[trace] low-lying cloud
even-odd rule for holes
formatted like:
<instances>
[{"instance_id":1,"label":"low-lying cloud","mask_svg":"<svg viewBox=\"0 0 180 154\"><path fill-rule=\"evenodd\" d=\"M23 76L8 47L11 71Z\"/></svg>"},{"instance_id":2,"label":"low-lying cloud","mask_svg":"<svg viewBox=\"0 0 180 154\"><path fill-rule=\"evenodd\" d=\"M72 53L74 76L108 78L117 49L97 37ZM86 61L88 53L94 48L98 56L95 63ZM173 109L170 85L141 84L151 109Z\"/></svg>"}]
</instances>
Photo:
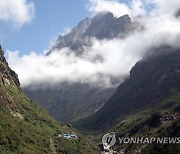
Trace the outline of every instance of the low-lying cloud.
<instances>
[{"instance_id":1,"label":"low-lying cloud","mask_svg":"<svg viewBox=\"0 0 180 154\"><path fill-rule=\"evenodd\" d=\"M119 82L123 81L124 77L128 75L131 69L135 64L138 61L143 58L150 48L154 47L158 47L162 45L169 45L175 47L179 47L180 45L177 39L180 35L180 20L173 15L177 11L179 3L174 0L166 2L166 6L160 5L163 0L151 1L153 7L149 13L145 13L141 10L139 16L133 19L139 21L144 28L142 30L134 32L133 34L128 37L124 39L103 40L99 41L92 37L92 47L84 47L84 52L81 56L77 56L74 52L67 48L65 48L60 51L57 50L53 52L49 56L45 56L42 54L37 54L33 51L30 55L19 56L18 51L12 52L8 50L8 60L11 67L18 73L21 83L23 87L32 86L40 88L44 87L57 85L63 82L75 83L74 82L86 83L97 86L104 87L108 87L112 86L111 81L112 78L116 79L117 78L121 80ZM142 8L147 8L147 3L151 3L147 0L145 4ZM112 4L119 3L116 1L112 1ZM132 1L134 6L136 1ZM133 8L129 8L130 12ZM98 11L104 11L103 9ZM137 1L138 3L141 1ZM171 6L176 5L173 7Z\"/></svg>"},{"instance_id":2,"label":"low-lying cloud","mask_svg":"<svg viewBox=\"0 0 180 154\"><path fill-rule=\"evenodd\" d=\"M60 82L65 82L67 81L71 83L78 82L95 84L102 87L107 87L111 86L111 81L110 81L112 77L119 77L127 75L129 71L136 62L140 59L141 53L136 53L131 49L125 54L122 49L128 49L126 42L116 39L109 41L103 40L105 41L99 41L94 39L92 40L94 45L92 47L83 49L85 50L84 54L79 57L74 52L67 48L63 49L60 51L57 50L52 52L49 56L39 55L35 53L21 57L19 57L18 51L14 52L8 52L8 60L10 64L16 71L19 75L22 86L37 85L41 85L41 86L45 83L50 86L53 86Z\"/></svg>"}]
</instances>

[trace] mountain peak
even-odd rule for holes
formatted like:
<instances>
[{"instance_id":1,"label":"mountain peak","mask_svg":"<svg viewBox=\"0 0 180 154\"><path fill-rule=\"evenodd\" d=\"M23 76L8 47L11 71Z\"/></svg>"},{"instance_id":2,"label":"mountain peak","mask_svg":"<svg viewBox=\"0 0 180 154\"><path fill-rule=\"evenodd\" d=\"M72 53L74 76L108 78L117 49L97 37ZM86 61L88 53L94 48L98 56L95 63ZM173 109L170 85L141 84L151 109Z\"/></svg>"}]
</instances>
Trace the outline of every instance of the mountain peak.
<instances>
[{"instance_id":1,"label":"mountain peak","mask_svg":"<svg viewBox=\"0 0 180 154\"><path fill-rule=\"evenodd\" d=\"M93 18L95 19L105 17L114 17L113 13L106 11L102 11L104 12L100 12Z\"/></svg>"},{"instance_id":2,"label":"mountain peak","mask_svg":"<svg viewBox=\"0 0 180 154\"><path fill-rule=\"evenodd\" d=\"M83 25L86 24L90 24L91 23L91 19L92 18L88 17L86 18L80 22L79 21L78 27Z\"/></svg>"},{"instance_id":3,"label":"mountain peak","mask_svg":"<svg viewBox=\"0 0 180 154\"><path fill-rule=\"evenodd\" d=\"M110 12L105 11L99 13L93 18L92 19L88 17L83 20L74 28L67 34L64 36L59 36L55 44L52 48L48 55L55 49L61 50L62 48L67 47L79 54L83 52L83 46L90 45L91 43L90 41L92 37L94 37L98 39L109 39L118 38L116 37L122 38L124 37L133 31L133 27L129 15L125 15L118 18L117 18Z\"/></svg>"}]
</instances>

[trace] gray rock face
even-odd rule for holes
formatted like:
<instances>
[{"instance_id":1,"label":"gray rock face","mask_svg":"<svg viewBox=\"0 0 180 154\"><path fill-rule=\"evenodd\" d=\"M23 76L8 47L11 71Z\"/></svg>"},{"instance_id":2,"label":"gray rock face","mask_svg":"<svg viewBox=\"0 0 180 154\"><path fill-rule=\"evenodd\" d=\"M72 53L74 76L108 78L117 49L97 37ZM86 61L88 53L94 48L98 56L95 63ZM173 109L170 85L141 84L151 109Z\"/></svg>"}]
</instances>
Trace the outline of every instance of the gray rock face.
<instances>
[{"instance_id":1,"label":"gray rock face","mask_svg":"<svg viewBox=\"0 0 180 154\"><path fill-rule=\"evenodd\" d=\"M60 35L56 42L56 44L52 47L51 51L55 49L61 49L65 47L69 47L73 50L77 50L80 46L84 45L86 41L84 40L84 36L83 38L85 32L86 32L89 27L91 23L91 19L89 18L87 18L85 19L79 23L77 27L73 28L67 35L63 36Z\"/></svg>"},{"instance_id":2,"label":"gray rock face","mask_svg":"<svg viewBox=\"0 0 180 154\"><path fill-rule=\"evenodd\" d=\"M119 38L123 38L127 36L132 32L133 32L134 28L133 23L132 25L131 19L128 15L124 15L124 16L118 18L113 21L112 24L111 24L107 27L103 29L99 32L97 33L96 37L99 39L108 39Z\"/></svg>"},{"instance_id":3,"label":"gray rock face","mask_svg":"<svg viewBox=\"0 0 180 154\"><path fill-rule=\"evenodd\" d=\"M51 53L54 49L58 49L59 50L65 47L68 47L75 51L83 52L82 51L82 47L85 45L91 45L90 40L93 36L97 39L112 39L117 37L122 38L126 37L129 34L134 31L134 27L131 21L131 18L127 15L117 18L111 13L109 12L102 12L98 14L92 19L91 18L87 18L80 22L77 27L73 28L67 35L63 36L60 35L56 42L56 43L52 48L50 52Z\"/></svg>"},{"instance_id":4,"label":"gray rock face","mask_svg":"<svg viewBox=\"0 0 180 154\"><path fill-rule=\"evenodd\" d=\"M0 47L0 85L3 84L4 86L6 81L9 84L14 85L20 89L20 83L18 77L18 75L9 67L5 57L4 56L4 52L1 46Z\"/></svg>"},{"instance_id":5,"label":"gray rock face","mask_svg":"<svg viewBox=\"0 0 180 154\"><path fill-rule=\"evenodd\" d=\"M63 84L61 84L58 88L54 89L51 88L42 90L43 89L40 89L32 90L28 88L24 88L23 90L33 101L38 102L38 104L42 106L56 119L63 122L68 123L75 121L84 117L86 117L99 110L103 105L114 93L116 89L116 88L101 89L96 87L92 87L86 84L77 83L70 85L66 83Z\"/></svg>"},{"instance_id":6,"label":"gray rock face","mask_svg":"<svg viewBox=\"0 0 180 154\"><path fill-rule=\"evenodd\" d=\"M112 15L114 14L107 12L109 13L100 13L95 16L92 20L92 23L91 24L87 30L84 35L84 37L96 37L96 35L104 29L108 28L115 20L116 18Z\"/></svg>"}]
</instances>

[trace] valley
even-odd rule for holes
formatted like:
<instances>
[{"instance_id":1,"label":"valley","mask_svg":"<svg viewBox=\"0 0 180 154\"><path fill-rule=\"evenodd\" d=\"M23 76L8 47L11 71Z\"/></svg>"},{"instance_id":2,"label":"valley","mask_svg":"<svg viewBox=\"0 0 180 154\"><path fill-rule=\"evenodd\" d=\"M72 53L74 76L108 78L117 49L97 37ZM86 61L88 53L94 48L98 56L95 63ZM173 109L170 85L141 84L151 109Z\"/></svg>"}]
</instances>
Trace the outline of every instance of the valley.
<instances>
[{"instance_id":1,"label":"valley","mask_svg":"<svg viewBox=\"0 0 180 154\"><path fill-rule=\"evenodd\" d=\"M176 154L180 153L180 46L179 42L180 34L180 2L176 0L167 1L159 0L154 1L144 0L131 0L127 1L111 0L64 1L48 1L20 0L16 2L4 0L0 0L0 126L0 154Z\"/></svg>"}]
</instances>

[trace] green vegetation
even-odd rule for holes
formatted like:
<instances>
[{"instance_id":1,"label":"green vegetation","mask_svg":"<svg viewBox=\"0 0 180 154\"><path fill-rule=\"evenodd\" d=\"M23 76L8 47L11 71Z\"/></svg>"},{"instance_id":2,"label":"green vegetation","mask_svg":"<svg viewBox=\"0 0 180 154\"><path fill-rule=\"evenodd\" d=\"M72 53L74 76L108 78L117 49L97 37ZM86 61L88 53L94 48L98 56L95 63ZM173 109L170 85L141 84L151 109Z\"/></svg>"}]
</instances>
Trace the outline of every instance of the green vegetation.
<instances>
[{"instance_id":1,"label":"green vegetation","mask_svg":"<svg viewBox=\"0 0 180 154\"><path fill-rule=\"evenodd\" d=\"M97 149L86 139L75 130L67 126L60 124L54 120L41 108L34 104L20 91L15 87L10 86L6 87L1 87L0 94L0 118L1 116L0 125L0 153L4 154L11 153L37 154L50 153L63 153L72 154L97 153ZM57 130L63 133L75 133L79 135L79 139L75 141L71 140L67 140L63 138L57 138L52 136Z\"/></svg>"},{"instance_id":2,"label":"green vegetation","mask_svg":"<svg viewBox=\"0 0 180 154\"><path fill-rule=\"evenodd\" d=\"M180 135L180 93L178 93L173 95L169 98L164 100L165 101L160 102L158 106L151 109L147 110L144 111L134 115L128 116L123 120L120 120L113 128L108 130L100 135L93 140L99 143L103 135L104 134L108 132L115 132L117 138L120 137L174 137L179 137ZM180 150L180 146L177 144L155 144L157 143L149 144L120 144L118 143L112 148L116 151L121 152L123 151L128 154L134 153L149 154L160 154L158 153L173 154L178 153ZM171 115L176 118L167 121L162 121L161 118L168 115Z\"/></svg>"},{"instance_id":3,"label":"green vegetation","mask_svg":"<svg viewBox=\"0 0 180 154\"><path fill-rule=\"evenodd\" d=\"M9 67L7 62L4 56L4 51L0 47L0 119L0 153L3 154L50 154L86 154L95 154L99 152L95 146L78 132L70 126L60 124L47 114L43 109L36 105L25 96L22 92L20 86L19 80L17 74ZM57 134L57 132L66 133L75 133L79 138L75 140L66 139L62 137L55 136L54 134Z\"/></svg>"}]
</instances>

